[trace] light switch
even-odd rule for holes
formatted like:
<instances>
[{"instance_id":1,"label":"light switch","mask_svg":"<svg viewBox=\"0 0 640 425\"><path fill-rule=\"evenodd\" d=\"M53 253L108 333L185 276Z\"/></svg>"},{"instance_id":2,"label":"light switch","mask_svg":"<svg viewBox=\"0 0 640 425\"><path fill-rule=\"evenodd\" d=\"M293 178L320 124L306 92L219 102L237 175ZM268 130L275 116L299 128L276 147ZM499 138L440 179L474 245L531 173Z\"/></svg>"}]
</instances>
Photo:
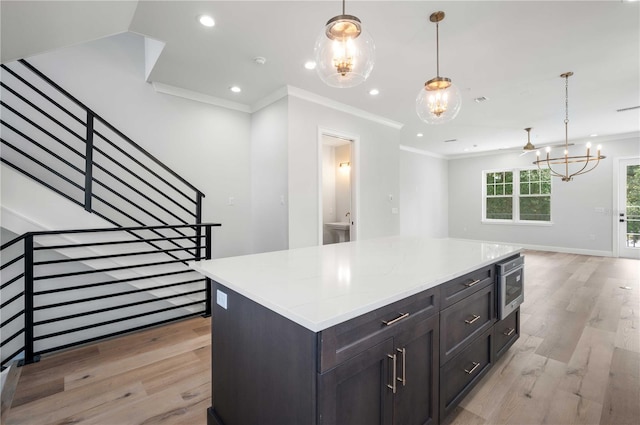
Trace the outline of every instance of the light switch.
<instances>
[{"instance_id":1,"label":"light switch","mask_svg":"<svg viewBox=\"0 0 640 425\"><path fill-rule=\"evenodd\" d=\"M394 207L394 208L391 209L392 214L397 214L399 213L399 209Z\"/></svg>"},{"instance_id":2,"label":"light switch","mask_svg":"<svg viewBox=\"0 0 640 425\"><path fill-rule=\"evenodd\" d=\"M219 290L216 291L217 304L221 306L222 308L227 309L227 294Z\"/></svg>"}]
</instances>

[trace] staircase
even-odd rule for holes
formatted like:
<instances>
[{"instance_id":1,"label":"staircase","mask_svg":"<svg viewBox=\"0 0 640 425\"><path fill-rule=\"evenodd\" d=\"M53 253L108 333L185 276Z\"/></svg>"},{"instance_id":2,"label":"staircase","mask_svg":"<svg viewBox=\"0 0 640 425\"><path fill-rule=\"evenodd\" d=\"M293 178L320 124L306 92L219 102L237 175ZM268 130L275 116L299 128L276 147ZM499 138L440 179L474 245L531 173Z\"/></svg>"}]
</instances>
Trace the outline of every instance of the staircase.
<instances>
[{"instance_id":1,"label":"staircase","mask_svg":"<svg viewBox=\"0 0 640 425\"><path fill-rule=\"evenodd\" d=\"M210 282L189 268L188 262L211 257L211 232L218 224L202 222L202 200L204 194L26 61L1 65L0 135L3 175L16 172L61 197L59 201L38 205L37 189L22 193L13 186L10 205L6 205L3 194L3 212L14 214L24 199L29 200L32 217L26 220L35 223L55 215L91 214L99 225L90 229L50 229L29 231L4 241L12 229L4 230L1 250L0 319L2 366L20 357L22 364L34 362L43 354L193 316L210 314ZM60 207L65 203L76 207L73 212Z\"/></svg>"}]
</instances>

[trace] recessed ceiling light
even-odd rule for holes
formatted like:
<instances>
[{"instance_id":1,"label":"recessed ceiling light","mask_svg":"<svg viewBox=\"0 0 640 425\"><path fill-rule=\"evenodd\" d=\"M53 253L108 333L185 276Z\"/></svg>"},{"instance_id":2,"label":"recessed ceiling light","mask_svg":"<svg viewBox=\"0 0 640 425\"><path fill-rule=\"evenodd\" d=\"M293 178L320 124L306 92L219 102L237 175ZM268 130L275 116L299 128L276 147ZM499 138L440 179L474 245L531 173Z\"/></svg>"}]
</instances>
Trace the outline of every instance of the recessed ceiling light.
<instances>
[{"instance_id":1,"label":"recessed ceiling light","mask_svg":"<svg viewBox=\"0 0 640 425\"><path fill-rule=\"evenodd\" d=\"M595 133L593 134L591 134L590 137L596 137L599 135Z\"/></svg>"},{"instance_id":2,"label":"recessed ceiling light","mask_svg":"<svg viewBox=\"0 0 640 425\"><path fill-rule=\"evenodd\" d=\"M474 100L476 103L480 103L484 102L488 100L485 96L481 96L474 99Z\"/></svg>"},{"instance_id":3,"label":"recessed ceiling light","mask_svg":"<svg viewBox=\"0 0 640 425\"><path fill-rule=\"evenodd\" d=\"M469 150L469 148L464 148L464 152L468 152Z\"/></svg>"},{"instance_id":4,"label":"recessed ceiling light","mask_svg":"<svg viewBox=\"0 0 640 425\"><path fill-rule=\"evenodd\" d=\"M202 15L198 16L198 21L199 21L201 25L208 27L212 27L215 25L215 21L214 20L211 16L207 15Z\"/></svg>"},{"instance_id":5,"label":"recessed ceiling light","mask_svg":"<svg viewBox=\"0 0 640 425\"><path fill-rule=\"evenodd\" d=\"M306 63L305 61L304 67L309 70L312 70L316 68L316 62L314 61L307 61Z\"/></svg>"},{"instance_id":6,"label":"recessed ceiling light","mask_svg":"<svg viewBox=\"0 0 640 425\"><path fill-rule=\"evenodd\" d=\"M233 86L229 87L230 90L235 93L239 93L241 92L241 88L237 86Z\"/></svg>"},{"instance_id":7,"label":"recessed ceiling light","mask_svg":"<svg viewBox=\"0 0 640 425\"><path fill-rule=\"evenodd\" d=\"M415 136L419 137L423 137L423 133L417 133L417 135Z\"/></svg>"},{"instance_id":8,"label":"recessed ceiling light","mask_svg":"<svg viewBox=\"0 0 640 425\"><path fill-rule=\"evenodd\" d=\"M379 90L374 88L375 89L371 89L369 92L370 95L374 96L379 94Z\"/></svg>"}]
</instances>

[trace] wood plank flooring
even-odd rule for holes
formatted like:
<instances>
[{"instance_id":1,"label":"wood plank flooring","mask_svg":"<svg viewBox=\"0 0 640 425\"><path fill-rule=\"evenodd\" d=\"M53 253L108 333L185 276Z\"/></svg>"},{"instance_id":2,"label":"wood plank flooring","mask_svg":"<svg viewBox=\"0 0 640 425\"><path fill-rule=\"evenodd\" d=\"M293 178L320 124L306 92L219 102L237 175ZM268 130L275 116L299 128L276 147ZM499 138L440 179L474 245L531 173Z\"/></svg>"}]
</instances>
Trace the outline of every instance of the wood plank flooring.
<instances>
[{"instance_id":1,"label":"wood plank flooring","mask_svg":"<svg viewBox=\"0 0 640 425\"><path fill-rule=\"evenodd\" d=\"M476 424L640 424L640 262L633 260L526 251L525 301L521 313L521 337L505 354L479 385L464 400L447 421L447 425ZM208 319L198 318L44 357L40 362L21 368L17 388L2 417L2 424L12 425L77 424L117 425L142 424L206 424L205 410L210 404L210 323Z\"/></svg>"}]
</instances>

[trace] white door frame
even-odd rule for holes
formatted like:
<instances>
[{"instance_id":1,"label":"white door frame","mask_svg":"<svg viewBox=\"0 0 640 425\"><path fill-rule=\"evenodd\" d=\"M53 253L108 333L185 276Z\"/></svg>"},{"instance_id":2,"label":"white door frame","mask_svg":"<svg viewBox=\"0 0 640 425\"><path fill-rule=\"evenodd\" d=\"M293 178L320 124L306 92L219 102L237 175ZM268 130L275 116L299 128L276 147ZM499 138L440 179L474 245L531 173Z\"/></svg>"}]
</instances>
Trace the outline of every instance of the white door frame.
<instances>
[{"instance_id":1,"label":"white door frame","mask_svg":"<svg viewBox=\"0 0 640 425\"><path fill-rule=\"evenodd\" d=\"M626 190L620 187L623 179L622 173L624 168L621 163L631 160L640 160L640 158L636 156L628 156L624 157L617 157L613 162L613 191L612 226L612 231L614 243L613 244L613 257L621 257L620 249L622 242L622 235L621 226L627 225L625 223L620 223L619 220L621 212L626 212L620 210L620 203L622 196L621 190Z\"/></svg>"},{"instance_id":2,"label":"white door frame","mask_svg":"<svg viewBox=\"0 0 640 425\"><path fill-rule=\"evenodd\" d=\"M358 236L359 214L359 187L360 175L359 168L360 136L341 131L319 126L317 136L318 177L317 181L318 193L318 245L323 245L323 218L322 163L323 156L322 153L322 139L323 135L335 137L351 141L350 179L351 191L351 213L350 217L352 224L350 227L350 241L357 240Z\"/></svg>"}]
</instances>

